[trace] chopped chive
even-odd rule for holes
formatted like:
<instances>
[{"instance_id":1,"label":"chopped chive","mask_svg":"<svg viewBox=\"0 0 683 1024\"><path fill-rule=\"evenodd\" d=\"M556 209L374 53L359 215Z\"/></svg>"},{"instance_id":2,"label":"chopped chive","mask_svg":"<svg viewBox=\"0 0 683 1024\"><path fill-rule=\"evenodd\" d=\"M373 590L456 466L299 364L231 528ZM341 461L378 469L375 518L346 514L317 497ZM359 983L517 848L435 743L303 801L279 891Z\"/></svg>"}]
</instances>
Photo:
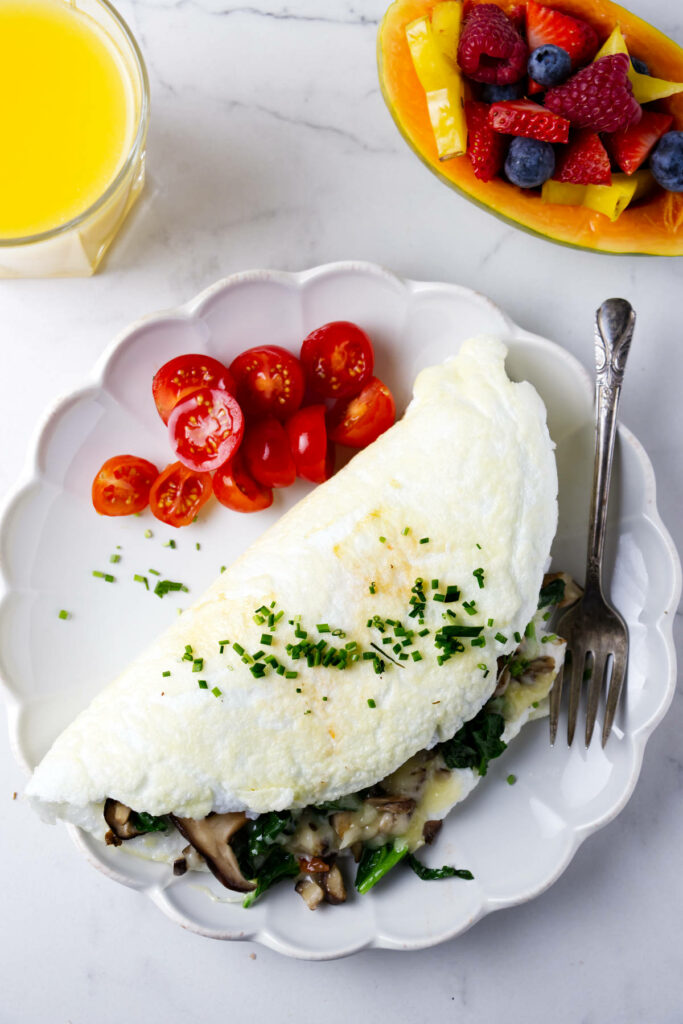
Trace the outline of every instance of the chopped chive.
<instances>
[{"instance_id":1,"label":"chopped chive","mask_svg":"<svg viewBox=\"0 0 683 1024\"><path fill-rule=\"evenodd\" d=\"M486 642L484 637L480 637L472 638L471 645L473 647L484 647Z\"/></svg>"},{"instance_id":2,"label":"chopped chive","mask_svg":"<svg viewBox=\"0 0 683 1024\"><path fill-rule=\"evenodd\" d=\"M236 653L240 656L244 655L245 652L243 647L239 644L235 642L232 646Z\"/></svg>"},{"instance_id":3,"label":"chopped chive","mask_svg":"<svg viewBox=\"0 0 683 1024\"><path fill-rule=\"evenodd\" d=\"M258 651L252 655L253 660L256 661L260 660L263 656L264 656L265 652L261 650Z\"/></svg>"},{"instance_id":4,"label":"chopped chive","mask_svg":"<svg viewBox=\"0 0 683 1024\"><path fill-rule=\"evenodd\" d=\"M517 782L517 777L513 774L509 774L506 779L506 781L509 785L513 785Z\"/></svg>"},{"instance_id":5,"label":"chopped chive","mask_svg":"<svg viewBox=\"0 0 683 1024\"><path fill-rule=\"evenodd\" d=\"M265 666L258 663L250 666L250 671L255 678L261 678L265 675L266 671Z\"/></svg>"},{"instance_id":6,"label":"chopped chive","mask_svg":"<svg viewBox=\"0 0 683 1024\"><path fill-rule=\"evenodd\" d=\"M298 677L298 672L293 670L287 670L285 673L285 678L290 679L294 679Z\"/></svg>"},{"instance_id":7,"label":"chopped chive","mask_svg":"<svg viewBox=\"0 0 683 1024\"><path fill-rule=\"evenodd\" d=\"M552 613L549 611L543 614L543 621L548 621L550 618Z\"/></svg>"},{"instance_id":8,"label":"chopped chive","mask_svg":"<svg viewBox=\"0 0 683 1024\"><path fill-rule=\"evenodd\" d=\"M430 542L430 538L428 537L424 537L419 540L420 545L421 544L426 544Z\"/></svg>"},{"instance_id":9,"label":"chopped chive","mask_svg":"<svg viewBox=\"0 0 683 1024\"><path fill-rule=\"evenodd\" d=\"M492 627L494 623L494 622L493 618L489 618L487 622L488 627Z\"/></svg>"},{"instance_id":10,"label":"chopped chive","mask_svg":"<svg viewBox=\"0 0 683 1024\"><path fill-rule=\"evenodd\" d=\"M272 645L273 639L272 635L268 633L261 634L260 642L265 645L269 646Z\"/></svg>"},{"instance_id":11,"label":"chopped chive","mask_svg":"<svg viewBox=\"0 0 683 1024\"><path fill-rule=\"evenodd\" d=\"M330 626L326 623L320 623L322 624L317 624L316 628L319 633L323 633L330 632Z\"/></svg>"},{"instance_id":12,"label":"chopped chive","mask_svg":"<svg viewBox=\"0 0 683 1024\"><path fill-rule=\"evenodd\" d=\"M311 709L307 709L304 713L304 715L308 715L312 713Z\"/></svg>"},{"instance_id":13,"label":"chopped chive","mask_svg":"<svg viewBox=\"0 0 683 1024\"><path fill-rule=\"evenodd\" d=\"M481 545L478 543L476 543L476 547L480 550L481 550Z\"/></svg>"},{"instance_id":14,"label":"chopped chive","mask_svg":"<svg viewBox=\"0 0 683 1024\"><path fill-rule=\"evenodd\" d=\"M111 554L109 560L110 563L115 564L121 561L121 556L118 554Z\"/></svg>"},{"instance_id":15,"label":"chopped chive","mask_svg":"<svg viewBox=\"0 0 683 1024\"><path fill-rule=\"evenodd\" d=\"M362 656L363 660L373 660L377 657L376 656L373 652L366 652L368 651L364 652Z\"/></svg>"},{"instance_id":16,"label":"chopped chive","mask_svg":"<svg viewBox=\"0 0 683 1024\"><path fill-rule=\"evenodd\" d=\"M376 592L376 584L372 581L369 586L369 592L374 595Z\"/></svg>"},{"instance_id":17,"label":"chopped chive","mask_svg":"<svg viewBox=\"0 0 683 1024\"><path fill-rule=\"evenodd\" d=\"M202 689L208 689L208 684L206 680L198 680L198 687Z\"/></svg>"},{"instance_id":18,"label":"chopped chive","mask_svg":"<svg viewBox=\"0 0 683 1024\"><path fill-rule=\"evenodd\" d=\"M507 642L508 638L506 636L499 632L498 631L495 635L495 640L502 644L508 643Z\"/></svg>"},{"instance_id":19,"label":"chopped chive","mask_svg":"<svg viewBox=\"0 0 683 1024\"><path fill-rule=\"evenodd\" d=\"M380 536L379 539L380 543L386 543L386 537L384 536Z\"/></svg>"},{"instance_id":20,"label":"chopped chive","mask_svg":"<svg viewBox=\"0 0 683 1024\"><path fill-rule=\"evenodd\" d=\"M372 698L368 698L367 700L367 704L369 708L376 708L376 703L374 699Z\"/></svg>"},{"instance_id":21,"label":"chopped chive","mask_svg":"<svg viewBox=\"0 0 683 1024\"><path fill-rule=\"evenodd\" d=\"M521 643L521 639L522 639L521 635L517 630L514 634L514 638L517 643Z\"/></svg>"},{"instance_id":22,"label":"chopped chive","mask_svg":"<svg viewBox=\"0 0 683 1024\"><path fill-rule=\"evenodd\" d=\"M302 688L301 687L297 687L296 690L297 693L301 693L302 692Z\"/></svg>"},{"instance_id":23,"label":"chopped chive","mask_svg":"<svg viewBox=\"0 0 683 1024\"><path fill-rule=\"evenodd\" d=\"M409 656L408 654L404 653L400 653L399 656L399 660L404 661L408 660Z\"/></svg>"},{"instance_id":24,"label":"chopped chive","mask_svg":"<svg viewBox=\"0 0 683 1024\"><path fill-rule=\"evenodd\" d=\"M376 658L373 664L373 667L376 674L380 674L384 671L385 667L385 663L381 658Z\"/></svg>"},{"instance_id":25,"label":"chopped chive","mask_svg":"<svg viewBox=\"0 0 683 1024\"><path fill-rule=\"evenodd\" d=\"M432 589L438 589L439 585L439 580L437 579L432 579L431 584Z\"/></svg>"},{"instance_id":26,"label":"chopped chive","mask_svg":"<svg viewBox=\"0 0 683 1024\"><path fill-rule=\"evenodd\" d=\"M398 654L401 653L402 647L402 645L397 643L398 644L393 645L393 649L394 653Z\"/></svg>"},{"instance_id":27,"label":"chopped chive","mask_svg":"<svg viewBox=\"0 0 683 1024\"><path fill-rule=\"evenodd\" d=\"M198 543L197 541L195 546L197 551L201 550L201 546L199 542Z\"/></svg>"},{"instance_id":28,"label":"chopped chive","mask_svg":"<svg viewBox=\"0 0 683 1024\"><path fill-rule=\"evenodd\" d=\"M479 568L474 570L472 574L477 580L479 588L484 588L484 568Z\"/></svg>"},{"instance_id":29,"label":"chopped chive","mask_svg":"<svg viewBox=\"0 0 683 1024\"><path fill-rule=\"evenodd\" d=\"M418 632L418 637L423 637L429 634L430 630L426 628Z\"/></svg>"},{"instance_id":30,"label":"chopped chive","mask_svg":"<svg viewBox=\"0 0 683 1024\"><path fill-rule=\"evenodd\" d=\"M151 529L147 529L144 534L145 538L150 538L154 535Z\"/></svg>"},{"instance_id":31,"label":"chopped chive","mask_svg":"<svg viewBox=\"0 0 683 1024\"><path fill-rule=\"evenodd\" d=\"M197 658L193 660L193 665L192 672L197 673L202 671L204 666L204 662L203 658Z\"/></svg>"},{"instance_id":32,"label":"chopped chive","mask_svg":"<svg viewBox=\"0 0 683 1024\"><path fill-rule=\"evenodd\" d=\"M163 546L168 547L174 549L176 548L176 543L174 539L171 539Z\"/></svg>"},{"instance_id":33,"label":"chopped chive","mask_svg":"<svg viewBox=\"0 0 683 1024\"><path fill-rule=\"evenodd\" d=\"M225 572L226 568L225 564L220 567L220 572L221 574Z\"/></svg>"},{"instance_id":34,"label":"chopped chive","mask_svg":"<svg viewBox=\"0 0 683 1024\"><path fill-rule=\"evenodd\" d=\"M392 643L392 638L388 636L381 639L383 644L388 644Z\"/></svg>"},{"instance_id":35,"label":"chopped chive","mask_svg":"<svg viewBox=\"0 0 683 1024\"><path fill-rule=\"evenodd\" d=\"M411 654L413 661L418 662L422 660L423 660L421 653L418 651L412 651Z\"/></svg>"},{"instance_id":36,"label":"chopped chive","mask_svg":"<svg viewBox=\"0 0 683 1024\"><path fill-rule=\"evenodd\" d=\"M161 673L163 677L167 677L171 676L171 674L170 670L167 670Z\"/></svg>"},{"instance_id":37,"label":"chopped chive","mask_svg":"<svg viewBox=\"0 0 683 1024\"><path fill-rule=\"evenodd\" d=\"M433 601L439 602L443 602L442 603L446 601L446 596L440 593L437 593L433 595Z\"/></svg>"},{"instance_id":38,"label":"chopped chive","mask_svg":"<svg viewBox=\"0 0 683 1024\"><path fill-rule=\"evenodd\" d=\"M147 590L149 590L149 584L147 579L144 575L134 574L134 581L140 582L144 584Z\"/></svg>"},{"instance_id":39,"label":"chopped chive","mask_svg":"<svg viewBox=\"0 0 683 1024\"><path fill-rule=\"evenodd\" d=\"M160 579L155 586L154 593L161 598L170 592L181 591L188 592L188 587L178 581L164 580Z\"/></svg>"},{"instance_id":40,"label":"chopped chive","mask_svg":"<svg viewBox=\"0 0 683 1024\"><path fill-rule=\"evenodd\" d=\"M553 642L557 640L557 636L554 634L550 634L545 636L544 636L541 641L543 644L551 642Z\"/></svg>"},{"instance_id":41,"label":"chopped chive","mask_svg":"<svg viewBox=\"0 0 683 1024\"><path fill-rule=\"evenodd\" d=\"M158 576L162 575L161 574L159 571L150 568L148 571L151 574Z\"/></svg>"},{"instance_id":42,"label":"chopped chive","mask_svg":"<svg viewBox=\"0 0 683 1024\"><path fill-rule=\"evenodd\" d=\"M525 630L525 637L531 639L535 639L535 626L533 621L530 621L527 626Z\"/></svg>"},{"instance_id":43,"label":"chopped chive","mask_svg":"<svg viewBox=\"0 0 683 1024\"><path fill-rule=\"evenodd\" d=\"M463 602L463 607L467 614L471 616L476 614L476 603L473 601L469 602Z\"/></svg>"},{"instance_id":44,"label":"chopped chive","mask_svg":"<svg viewBox=\"0 0 683 1024\"><path fill-rule=\"evenodd\" d=\"M486 664L484 663L478 663L477 668L483 671L488 672L488 668Z\"/></svg>"},{"instance_id":45,"label":"chopped chive","mask_svg":"<svg viewBox=\"0 0 683 1024\"><path fill-rule=\"evenodd\" d=\"M94 570L92 573L93 577L103 579L107 582L115 582L115 577L110 574L104 573L98 570Z\"/></svg>"},{"instance_id":46,"label":"chopped chive","mask_svg":"<svg viewBox=\"0 0 683 1024\"><path fill-rule=\"evenodd\" d=\"M322 701L328 701L328 697L326 696L322 696Z\"/></svg>"},{"instance_id":47,"label":"chopped chive","mask_svg":"<svg viewBox=\"0 0 683 1024\"><path fill-rule=\"evenodd\" d=\"M446 594L444 599L447 603L451 603L458 600L460 596L460 592L458 587L454 585L448 585L446 590Z\"/></svg>"},{"instance_id":48,"label":"chopped chive","mask_svg":"<svg viewBox=\"0 0 683 1024\"><path fill-rule=\"evenodd\" d=\"M407 526L403 528L402 535L405 536L409 535L410 531L410 527Z\"/></svg>"},{"instance_id":49,"label":"chopped chive","mask_svg":"<svg viewBox=\"0 0 683 1024\"><path fill-rule=\"evenodd\" d=\"M67 620L69 617L69 612L63 609L59 611L58 615L59 619L63 620Z\"/></svg>"},{"instance_id":50,"label":"chopped chive","mask_svg":"<svg viewBox=\"0 0 683 1024\"><path fill-rule=\"evenodd\" d=\"M539 702L538 701L534 701L531 706L534 708L538 708L539 704Z\"/></svg>"},{"instance_id":51,"label":"chopped chive","mask_svg":"<svg viewBox=\"0 0 683 1024\"><path fill-rule=\"evenodd\" d=\"M219 688L219 687L215 686L211 691L214 696L218 698L218 697L222 696L222 692Z\"/></svg>"}]
</instances>

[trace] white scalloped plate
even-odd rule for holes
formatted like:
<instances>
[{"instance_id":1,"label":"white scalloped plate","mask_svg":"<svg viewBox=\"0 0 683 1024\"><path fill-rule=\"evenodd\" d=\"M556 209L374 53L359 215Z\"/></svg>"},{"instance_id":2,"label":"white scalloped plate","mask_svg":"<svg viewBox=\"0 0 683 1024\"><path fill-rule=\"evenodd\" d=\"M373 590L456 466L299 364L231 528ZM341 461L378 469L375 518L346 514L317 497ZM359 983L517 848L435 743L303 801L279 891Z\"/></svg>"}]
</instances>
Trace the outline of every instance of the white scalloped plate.
<instances>
[{"instance_id":1,"label":"white scalloped plate","mask_svg":"<svg viewBox=\"0 0 683 1024\"><path fill-rule=\"evenodd\" d=\"M560 524L554 548L554 564L582 577L592 453L592 401L590 380L575 359L557 345L521 330L484 297L458 286L404 281L369 263L338 263L298 274L259 271L233 275L181 308L137 322L115 341L83 388L61 400L41 425L21 484L6 506L0 534L4 589L0 610L0 666L10 710L10 736L17 758L29 771L69 721L217 572L307 490L303 484L279 494L273 509L255 516L236 515L212 503L194 527L175 532L146 515L120 520L97 517L90 504L90 482L102 460L128 450L165 465L171 456L151 396L152 373L165 361L181 352L203 350L227 362L240 350L261 342L296 348L309 329L336 318L358 321L375 339L378 375L393 388L400 409L407 401L416 371L455 352L463 339L482 330L499 334L508 342L510 376L531 380L546 402L560 473ZM674 547L656 512L653 470L638 441L623 427L619 435L608 560L612 597L631 627L631 652L627 692L606 751L595 738L588 752L580 744L549 746L546 722L532 723L496 763L473 796L450 817L427 861L470 867L474 882L451 879L429 885L399 868L369 895L311 913L286 884L249 910L229 901L210 875L173 879L168 867L106 848L72 827L75 842L86 858L114 879L146 892L172 920L209 937L256 940L290 956L315 959L339 957L370 946L416 950L458 935L486 913L533 898L559 877L583 839L614 817L625 804L637 781L646 740L669 706L676 685L671 626L680 591L680 567ZM160 601L132 577L151 568L190 584L191 595L174 594ZM94 568L112 572L118 579L111 585L91 575ZM73 614L67 622L57 616L63 607ZM514 787L504 783L509 772L518 776ZM120 544L121 562L108 563ZM163 546L173 535L177 548Z\"/></svg>"}]
</instances>

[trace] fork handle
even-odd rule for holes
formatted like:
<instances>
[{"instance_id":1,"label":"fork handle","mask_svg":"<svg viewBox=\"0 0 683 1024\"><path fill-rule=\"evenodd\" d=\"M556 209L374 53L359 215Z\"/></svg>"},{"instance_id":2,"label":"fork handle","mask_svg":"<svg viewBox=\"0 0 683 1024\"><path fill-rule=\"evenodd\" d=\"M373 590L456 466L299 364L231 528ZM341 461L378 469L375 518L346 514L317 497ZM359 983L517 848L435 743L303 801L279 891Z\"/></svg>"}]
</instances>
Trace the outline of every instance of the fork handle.
<instances>
[{"instance_id":1,"label":"fork handle","mask_svg":"<svg viewBox=\"0 0 683 1024\"><path fill-rule=\"evenodd\" d=\"M626 362L632 339L635 323L635 311L625 299L613 298L605 301L596 312L595 334L596 390L596 444L592 495L590 515L586 583L602 589L602 566L605 529L617 423L617 411Z\"/></svg>"}]
</instances>

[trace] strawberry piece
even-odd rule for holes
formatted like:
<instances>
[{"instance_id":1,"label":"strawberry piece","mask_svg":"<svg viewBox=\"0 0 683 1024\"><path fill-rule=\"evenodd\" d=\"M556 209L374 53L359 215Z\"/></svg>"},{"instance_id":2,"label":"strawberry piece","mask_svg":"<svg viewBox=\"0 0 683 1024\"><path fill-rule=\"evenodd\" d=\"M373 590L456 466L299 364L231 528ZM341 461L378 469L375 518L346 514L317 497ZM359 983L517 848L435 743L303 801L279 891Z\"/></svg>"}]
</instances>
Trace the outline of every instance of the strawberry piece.
<instances>
[{"instance_id":1,"label":"strawberry piece","mask_svg":"<svg viewBox=\"0 0 683 1024\"><path fill-rule=\"evenodd\" d=\"M464 74L475 81L503 85L517 82L525 75L528 55L527 45L503 11L495 4L485 3L472 8L464 20L458 47L457 62Z\"/></svg>"},{"instance_id":2,"label":"strawberry piece","mask_svg":"<svg viewBox=\"0 0 683 1024\"><path fill-rule=\"evenodd\" d=\"M673 116L648 110L643 110L642 118L637 125L616 132L610 135L606 141L609 151L620 168L628 175L632 174L642 165L656 143L669 129L673 121Z\"/></svg>"},{"instance_id":3,"label":"strawberry piece","mask_svg":"<svg viewBox=\"0 0 683 1024\"><path fill-rule=\"evenodd\" d=\"M578 132L570 144L557 153L555 171L552 177L557 181L582 185L611 185L611 170L609 156L597 133L585 129Z\"/></svg>"},{"instance_id":4,"label":"strawberry piece","mask_svg":"<svg viewBox=\"0 0 683 1024\"><path fill-rule=\"evenodd\" d=\"M585 64L592 59L598 50L599 42L597 34L590 24L584 21L538 3L534 0L528 0L526 12L527 16L527 41L531 51L544 44L551 44L561 47L569 53L574 67Z\"/></svg>"},{"instance_id":5,"label":"strawberry piece","mask_svg":"<svg viewBox=\"0 0 683 1024\"><path fill-rule=\"evenodd\" d=\"M499 173L503 166L506 148L506 141L503 135L494 131L488 123L489 104L479 101L466 101L465 110L468 132L467 154L470 160L476 177L484 182L489 181Z\"/></svg>"},{"instance_id":6,"label":"strawberry piece","mask_svg":"<svg viewBox=\"0 0 683 1024\"><path fill-rule=\"evenodd\" d=\"M530 138L553 143L563 143L568 141L570 124L568 120L529 100L524 99L498 102L490 105L488 118L490 126L497 132Z\"/></svg>"},{"instance_id":7,"label":"strawberry piece","mask_svg":"<svg viewBox=\"0 0 683 1024\"><path fill-rule=\"evenodd\" d=\"M579 71L561 85L550 88L546 93L545 104L548 109L565 117L577 128L590 128L596 131L614 132L638 123L642 115L642 109L634 97L631 83L628 77L630 61L627 54L620 53L601 58Z\"/></svg>"},{"instance_id":8,"label":"strawberry piece","mask_svg":"<svg viewBox=\"0 0 683 1024\"><path fill-rule=\"evenodd\" d=\"M529 96L540 93L544 91L545 87L536 82L531 78L529 76L528 80L527 91L527 95Z\"/></svg>"}]
</instances>

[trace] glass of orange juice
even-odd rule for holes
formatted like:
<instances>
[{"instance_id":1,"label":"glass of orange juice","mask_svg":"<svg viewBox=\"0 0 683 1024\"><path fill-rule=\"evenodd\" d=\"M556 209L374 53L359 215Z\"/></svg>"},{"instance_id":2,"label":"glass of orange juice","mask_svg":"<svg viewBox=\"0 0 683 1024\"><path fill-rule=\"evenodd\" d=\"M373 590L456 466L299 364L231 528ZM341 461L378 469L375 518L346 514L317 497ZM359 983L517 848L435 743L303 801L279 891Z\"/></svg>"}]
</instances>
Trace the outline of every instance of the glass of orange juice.
<instances>
[{"instance_id":1,"label":"glass of orange juice","mask_svg":"<svg viewBox=\"0 0 683 1024\"><path fill-rule=\"evenodd\" d=\"M142 187L145 173L145 146L149 115L149 87L144 61L130 30L107 0L0 0L0 93L4 98L0 129L0 277L86 276L94 272Z\"/></svg>"}]
</instances>

